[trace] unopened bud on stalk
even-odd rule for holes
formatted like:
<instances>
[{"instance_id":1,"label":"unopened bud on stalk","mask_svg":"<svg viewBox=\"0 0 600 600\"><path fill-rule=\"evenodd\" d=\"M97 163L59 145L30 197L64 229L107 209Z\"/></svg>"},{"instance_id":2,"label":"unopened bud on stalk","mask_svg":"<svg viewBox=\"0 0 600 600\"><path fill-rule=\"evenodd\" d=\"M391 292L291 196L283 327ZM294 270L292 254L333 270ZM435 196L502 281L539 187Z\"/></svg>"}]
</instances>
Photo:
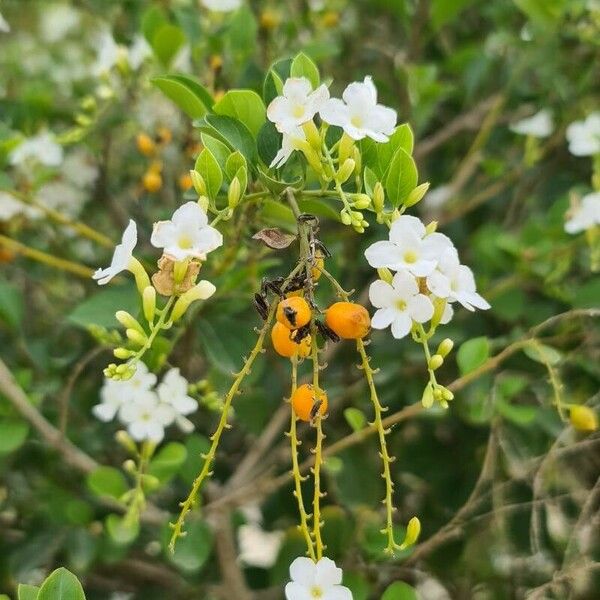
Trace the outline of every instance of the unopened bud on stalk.
<instances>
[{"instance_id":1,"label":"unopened bud on stalk","mask_svg":"<svg viewBox=\"0 0 600 600\"><path fill-rule=\"evenodd\" d=\"M393 275L392 272L387 268L384 267L376 269L380 278L381 279L389 284L391 284L393 279Z\"/></svg>"},{"instance_id":2,"label":"unopened bud on stalk","mask_svg":"<svg viewBox=\"0 0 600 600\"><path fill-rule=\"evenodd\" d=\"M197 300L205 300L211 297L215 293L216 289L214 285L208 281L202 280L195 286L180 296L176 302L171 313L170 321L174 322L178 321L185 313L191 304L192 303Z\"/></svg>"},{"instance_id":3,"label":"unopened bud on stalk","mask_svg":"<svg viewBox=\"0 0 600 600\"><path fill-rule=\"evenodd\" d=\"M405 539L398 549L403 550L414 545L417 541L420 534L421 528L420 520L416 517L412 517L407 526L406 530Z\"/></svg>"},{"instance_id":4,"label":"unopened bud on stalk","mask_svg":"<svg viewBox=\"0 0 600 600\"><path fill-rule=\"evenodd\" d=\"M132 257L128 263L127 268L134 276L137 288L140 295L143 294L144 289L150 284L150 279L144 267L136 258Z\"/></svg>"},{"instance_id":5,"label":"unopened bud on stalk","mask_svg":"<svg viewBox=\"0 0 600 600\"><path fill-rule=\"evenodd\" d=\"M429 181L418 186L412 190L407 199L404 203L404 206L407 208L411 207L420 202L427 192L430 186Z\"/></svg>"},{"instance_id":6,"label":"unopened bud on stalk","mask_svg":"<svg viewBox=\"0 0 600 600\"><path fill-rule=\"evenodd\" d=\"M438 222L437 221L433 221L427 225L426 230L426 234L428 235L435 232L437 229Z\"/></svg>"},{"instance_id":7,"label":"unopened bud on stalk","mask_svg":"<svg viewBox=\"0 0 600 600\"><path fill-rule=\"evenodd\" d=\"M357 194L355 197L353 204L352 204L354 208L359 209L364 209L368 208L371 204L371 199L368 195L364 194Z\"/></svg>"},{"instance_id":8,"label":"unopened bud on stalk","mask_svg":"<svg viewBox=\"0 0 600 600\"><path fill-rule=\"evenodd\" d=\"M340 217L343 224L346 225L350 225L352 222L352 217L347 211L343 210L340 213Z\"/></svg>"},{"instance_id":9,"label":"unopened bud on stalk","mask_svg":"<svg viewBox=\"0 0 600 600\"><path fill-rule=\"evenodd\" d=\"M355 160L349 158L344 161L338 172L337 178L339 183L343 183L347 181L352 174L355 168Z\"/></svg>"},{"instance_id":10,"label":"unopened bud on stalk","mask_svg":"<svg viewBox=\"0 0 600 600\"><path fill-rule=\"evenodd\" d=\"M241 192L241 183L236 175L231 182L228 192L228 204L229 208L233 210L238 204L240 200Z\"/></svg>"},{"instance_id":11,"label":"unopened bud on stalk","mask_svg":"<svg viewBox=\"0 0 600 600\"><path fill-rule=\"evenodd\" d=\"M355 145L354 141L351 137L344 133L339 141L338 152L339 163L342 164L349 158L353 157Z\"/></svg>"},{"instance_id":12,"label":"unopened bud on stalk","mask_svg":"<svg viewBox=\"0 0 600 600\"><path fill-rule=\"evenodd\" d=\"M430 381L425 388L422 397L421 401L424 408L429 408L433 406L434 400L434 392L433 387L431 381Z\"/></svg>"},{"instance_id":13,"label":"unopened bud on stalk","mask_svg":"<svg viewBox=\"0 0 600 600\"><path fill-rule=\"evenodd\" d=\"M131 459L127 459L123 464L123 470L131 474L135 474L136 472L136 466L135 462Z\"/></svg>"},{"instance_id":14,"label":"unopened bud on stalk","mask_svg":"<svg viewBox=\"0 0 600 600\"><path fill-rule=\"evenodd\" d=\"M571 424L577 430L585 432L591 432L598 429L598 420L594 411L587 406L579 405L573 405L570 409L570 416L569 416Z\"/></svg>"},{"instance_id":15,"label":"unopened bud on stalk","mask_svg":"<svg viewBox=\"0 0 600 600\"><path fill-rule=\"evenodd\" d=\"M121 325L128 329L133 329L138 331L139 333L144 334L144 330L141 324L129 313L122 310L120 310L115 313L116 320L117 319Z\"/></svg>"},{"instance_id":16,"label":"unopened bud on stalk","mask_svg":"<svg viewBox=\"0 0 600 600\"><path fill-rule=\"evenodd\" d=\"M373 189L373 205L376 213L381 213L384 208L385 198L385 194L384 189L382 184L378 181L375 185Z\"/></svg>"},{"instance_id":17,"label":"unopened bud on stalk","mask_svg":"<svg viewBox=\"0 0 600 600\"><path fill-rule=\"evenodd\" d=\"M190 175L192 180L193 186L195 190L199 196L206 196L207 192L206 184L204 179L198 171L194 170L190 170Z\"/></svg>"},{"instance_id":18,"label":"unopened bud on stalk","mask_svg":"<svg viewBox=\"0 0 600 600\"><path fill-rule=\"evenodd\" d=\"M453 350L454 342L450 338L446 338L439 345L436 353L444 358Z\"/></svg>"},{"instance_id":19,"label":"unopened bud on stalk","mask_svg":"<svg viewBox=\"0 0 600 600\"><path fill-rule=\"evenodd\" d=\"M152 286L147 286L144 291L142 295L142 299L143 309L144 315L148 323L153 323L156 310L156 289Z\"/></svg>"},{"instance_id":20,"label":"unopened bud on stalk","mask_svg":"<svg viewBox=\"0 0 600 600\"><path fill-rule=\"evenodd\" d=\"M204 195L203 195L198 198L198 204L206 214L208 211L210 205L210 202L208 197Z\"/></svg>"},{"instance_id":21,"label":"unopened bud on stalk","mask_svg":"<svg viewBox=\"0 0 600 600\"><path fill-rule=\"evenodd\" d=\"M126 360L131 357L135 354L135 352L122 347L118 347L113 350L113 355L117 358L121 360Z\"/></svg>"},{"instance_id":22,"label":"unopened bud on stalk","mask_svg":"<svg viewBox=\"0 0 600 600\"><path fill-rule=\"evenodd\" d=\"M321 137L317 128L313 120L311 120L303 124L302 128L306 136L306 139L311 146L316 149L320 149L321 145Z\"/></svg>"},{"instance_id":23,"label":"unopened bud on stalk","mask_svg":"<svg viewBox=\"0 0 600 600\"><path fill-rule=\"evenodd\" d=\"M434 354L429 361L429 368L432 370L436 370L441 367L444 361L443 357L438 354Z\"/></svg>"},{"instance_id":24,"label":"unopened bud on stalk","mask_svg":"<svg viewBox=\"0 0 600 600\"><path fill-rule=\"evenodd\" d=\"M125 333L127 338L133 343L141 347L145 345L147 341L146 335L141 333L135 329L127 329ZM125 365L119 365L116 372L122 374L118 369L120 367Z\"/></svg>"},{"instance_id":25,"label":"unopened bud on stalk","mask_svg":"<svg viewBox=\"0 0 600 600\"><path fill-rule=\"evenodd\" d=\"M136 445L134 441L128 433L124 430L118 430L115 435L115 440L126 450L133 454L137 451Z\"/></svg>"}]
</instances>

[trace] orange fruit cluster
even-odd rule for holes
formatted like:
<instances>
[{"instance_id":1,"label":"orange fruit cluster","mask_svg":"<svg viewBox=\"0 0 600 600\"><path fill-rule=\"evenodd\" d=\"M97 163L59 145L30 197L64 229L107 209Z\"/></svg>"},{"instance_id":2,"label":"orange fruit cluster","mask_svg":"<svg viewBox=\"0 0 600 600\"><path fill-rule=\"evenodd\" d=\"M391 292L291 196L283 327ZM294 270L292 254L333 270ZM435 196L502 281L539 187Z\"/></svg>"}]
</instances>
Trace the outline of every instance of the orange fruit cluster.
<instances>
[{"instance_id":1,"label":"orange fruit cluster","mask_svg":"<svg viewBox=\"0 0 600 600\"><path fill-rule=\"evenodd\" d=\"M316 395L312 384L304 384L297 388L291 398L292 407L297 417L302 421L309 422L319 414L323 416L327 413L328 407L328 399L325 390L320 390Z\"/></svg>"},{"instance_id":2,"label":"orange fruit cluster","mask_svg":"<svg viewBox=\"0 0 600 600\"><path fill-rule=\"evenodd\" d=\"M342 339L362 339L370 332L370 317L368 311L362 306L358 304L349 302L337 302L330 306L326 311L325 322L328 327Z\"/></svg>"}]
</instances>

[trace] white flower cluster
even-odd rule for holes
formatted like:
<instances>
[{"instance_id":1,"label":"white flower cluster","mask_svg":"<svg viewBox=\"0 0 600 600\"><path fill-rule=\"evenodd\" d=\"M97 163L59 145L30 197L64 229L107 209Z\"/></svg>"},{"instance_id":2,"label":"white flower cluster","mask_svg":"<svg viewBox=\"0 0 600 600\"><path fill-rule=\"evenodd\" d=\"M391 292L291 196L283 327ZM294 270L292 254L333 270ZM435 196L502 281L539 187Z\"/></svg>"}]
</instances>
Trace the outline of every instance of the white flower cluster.
<instances>
[{"instance_id":1,"label":"white flower cluster","mask_svg":"<svg viewBox=\"0 0 600 600\"><path fill-rule=\"evenodd\" d=\"M546 109L542 109L534 115L514 123L510 126L510 130L517 134L539 138L544 138L550 136L554 130L554 123L551 111Z\"/></svg>"},{"instance_id":2,"label":"white flower cluster","mask_svg":"<svg viewBox=\"0 0 600 600\"><path fill-rule=\"evenodd\" d=\"M139 69L147 58L152 55L152 50L143 36L137 35L129 48L117 43L112 34L108 29L104 29L98 36L96 40L96 59L92 67L92 72L96 77L105 76L119 63L127 63L130 68L135 71Z\"/></svg>"},{"instance_id":3,"label":"white flower cluster","mask_svg":"<svg viewBox=\"0 0 600 600\"><path fill-rule=\"evenodd\" d=\"M108 422L117 417L122 424L126 426L129 433L134 440L160 442L164 437L165 428L175 422L183 432L190 433L194 428L193 423L186 417L197 410L198 404L188 393L188 382L179 372L177 368L170 369L156 388L157 376L149 372L145 364L140 362L133 376L125 381L106 379L100 393L101 402L93 407L93 414L101 421Z\"/></svg>"},{"instance_id":4,"label":"white flower cluster","mask_svg":"<svg viewBox=\"0 0 600 600\"><path fill-rule=\"evenodd\" d=\"M565 231L570 234L576 234L596 227L600 227L600 192L596 192L585 195L581 200L581 203L569 211L569 218L565 224Z\"/></svg>"},{"instance_id":5,"label":"white flower cluster","mask_svg":"<svg viewBox=\"0 0 600 600\"><path fill-rule=\"evenodd\" d=\"M331 98L327 86L322 85L313 91L310 81L304 77L287 79L283 86L283 94L275 98L268 106L267 115L269 119L283 135L282 147L271 164L270 167L281 167L298 147L298 142L306 141L306 136L301 127L312 120L318 114L324 123L341 127L348 136L355 140L360 140L366 137L385 144L396 127L397 113L392 109L377 103L377 91L370 77L366 77L363 82L355 82L348 85L342 95L342 99Z\"/></svg>"},{"instance_id":6,"label":"white flower cluster","mask_svg":"<svg viewBox=\"0 0 600 600\"><path fill-rule=\"evenodd\" d=\"M323 557L316 563L308 557L299 557L293 561L290 567L290 576L292 581L286 585L285 594L287 600L309 600L315 598L323 600L353 600L353 595L349 588L341 585L343 573L330 558Z\"/></svg>"},{"instance_id":7,"label":"white flower cluster","mask_svg":"<svg viewBox=\"0 0 600 600\"><path fill-rule=\"evenodd\" d=\"M173 214L171 220L155 223L150 243L155 247L162 248L165 255L175 261L181 261L194 258L205 260L206 254L221 246L223 242L222 234L217 230L208 224L208 216L196 202L190 201L178 208ZM123 271L130 269L133 259L133 251L137 243L137 224L131 219L122 237L121 244L116 246L110 266L104 269L98 269L92 277L101 285L108 283L111 279ZM214 285L211 292L205 299L214 293Z\"/></svg>"},{"instance_id":8,"label":"white flower cluster","mask_svg":"<svg viewBox=\"0 0 600 600\"><path fill-rule=\"evenodd\" d=\"M571 123L566 130L566 136L569 143L569 151L575 156L592 156L600 154L600 112L594 112L587 116L584 120Z\"/></svg>"},{"instance_id":9,"label":"white flower cluster","mask_svg":"<svg viewBox=\"0 0 600 600\"><path fill-rule=\"evenodd\" d=\"M372 328L383 329L391 326L393 336L398 339L405 337L411 330L414 323L425 323L431 319L439 306L444 307L439 323L448 323L453 315L452 303L457 302L469 310L489 309L490 305L477 293L473 273L468 267L460 263L458 253L451 240L443 234L429 231L418 217L402 215L393 222L389 234L389 240L376 242L366 249L365 256L371 266L378 269L386 268L396 272L390 284L382 279L372 282L369 292L371 303L378 309L372 319Z\"/></svg>"}]
</instances>

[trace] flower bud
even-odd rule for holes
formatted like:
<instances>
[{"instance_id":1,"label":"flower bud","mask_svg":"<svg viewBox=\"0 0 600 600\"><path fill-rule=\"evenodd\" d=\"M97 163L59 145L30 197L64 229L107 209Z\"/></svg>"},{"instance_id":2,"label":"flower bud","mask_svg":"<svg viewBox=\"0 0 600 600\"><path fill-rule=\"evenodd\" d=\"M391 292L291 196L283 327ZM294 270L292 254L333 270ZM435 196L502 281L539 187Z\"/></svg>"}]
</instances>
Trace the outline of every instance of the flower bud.
<instances>
[{"instance_id":1,"label":"flower bud","mask_svg":"<svg viewBox=\"0 0 600 600\"><path fill-rule=\"evenodd\" d=\"M172 322L178 321L185 313L191 304L192 303L197 300L205 300L211 297L215 293L216 289L214 285L208 281L202 279L199 283L179 297L174 306L170 318Z\"/></svg>"},{"instance_id":2,"label":"flower bud","mask_svg":"<svg viewBox=\"0 0 600 600\"><path fill-rule=\"evenodd\" d=\"M382 280L389 284L391 284L393 279L393 275L391 271L388 269L384 267L377 269L378 275Z\"/></svg>"},{"instance_id":3,"label":"flower bud","mask_svg":"<svg viewBox=\"0 0 600 600\"><path fill-rule=\"evenodd\" d=\"M146 335L141 333L136 329L127 329L125 333L128 339L133 343L141 347L145 345L147 341ZM118 368L125 365L119 365L116 371L120 374L124 374L118 370Z\"/></svg>"},{"instance_id":4,"label":"flower bud","mask_svg":"<svg viewBox=\"0 0 600 600\"><path fill-rule=\"evenodd\" d=\"M150 285L150 279L145 269L141 263L136 259L132 257L127 267L128 270L134 275L138 292L142 295L145 288Z\"/></svg>"},{"instance_id":5,"label":"flower bud","mask_svg":"<svg viewBox=\"0 0 600 600\"><path fill-rule=\"evenodd\" d=\"M426 230L426 234L428 235L435 232L437 229L437 225L438 225L437 221L433 221L427 225Z\"/></svg>"},{"instance_id":6,"label":"flower bud","mask_svg":"<svg viewBox=\"0 0 600 600\"><path fill-rule=\"evenodd\" d=\"M156 309L156 291L154 287L150 285L145 288L142 295L142 302L144 315L148 323L153 323Z\"/></svg>"},{"instance_id":7,"label":"flower bud","mask_svg":"<svg viewBox=\"0 0 600 600\"><path fill-rule=\"evenodd\" d=\"M384 189L382 184L378 181L375 185L373 189L373 205L376 213L381 213L384 208L385 198L385 194Z\"/></svg>"},{"instance_id":8,"label":"flower bud","mask_svg":"<svg viewBox=\"0 0 600 600\"><path fill-rule=\"evenodd\" d=\"M352 222L352 218L350 214L344 210L343 209L340 213L340 217L343 224L346 225L350 225Z\"/></svg>"},{"instance_id":9,"label":"flower bud","mask_svg":"<svg viewBox=\"0 0 600 600\"><path fill-rule=\"evenodd\" d=\"M207 192L206 184L204 179L198 171L194 170L190 170L190 174L192 181L193 186L195 190L199 196L206 196Z\"/></svg>"},{"instance_id":10,"label":"flower bud","mask_svg":"<svg viewBox=\"0 0 600 600\"><path fill-rule=\"evenodd\" d=\"M132 453L136 453L137 449L134 441L128 433L124 430L118 430L115 435L115 440L126 450Z\"/></svg>"},{"instance_id":11,"label":"flower bud","mask_svg":"<svg viewBox=\"0 0 600 600\"><path fill-rule=\"evenodd\" d=\"M408 208L420 202L427 192L430 186L429 181L418 186L412 190L404 204L405 207Z\"/></svg>"},{"instance_id":12,"label":"flower bud","mask_svg":"<svg viewBox=\"0 0 600 600\"><path fill-rule=\"evenodd\" d=\"M448 401L450 401L454 399L454 395L452 391L447 388L443 388L442 391L442 396L443 400Z\"/></svg>"},{"instance_id":13,"label":"flower bud","mask_svg":"<svg viewBox=\"0 0 600 600\"><path fill-rule=\"evenodd\" d=\"M344 162L338 171L337 178L339 183L343 183L347 181L354 171L356 165L354 160L348 157Z\"/></svg>"},{"instance_id":14,"label":"flower bud","mask_svg":"<svg viewBox=\"0 0 600 600\"><path fill-rule=\"evenodd\" d=\"M418 539L421 529L421 525L419 519L416 517L412 517L407 525L405 539L398 549L403 550L414 545Z\"/></svg>"},{"instance_id":15,"label":"flower bud","mask_svg":"<svg viewBox=\"0 0 600 600\"><path fill-rule=\"evenodd\" d=\"M140 323L129 313L122 310L120 310L115 313L116 320L117 319L121 325L128 329L134 329L144 335L144 330Z\"/></svg>"},{"instance_id":16,"label":"flower bud","mask_svg":"<svg viewBox=\"0 0 600 600\"><path fill-rule=\"evenodd\" d=\"M424 408L429 408L433 406L434 398L434 392L433 387L430 381L425 388L422 397L421 401Z\"/></svg>"},{"instance_id":17,"label":"flower bud","mask_svg":"<svg viewBox=\"0 0 600 600\"><path fill-rule=\"evenodd\" d=\"M356 194L353 204L353 207L361 210L370 207L371 203L371 199L368 195L364 194Z\"/></svg>"},{"instance_id":18,"label":"flower bud","mask_svg":"<svg viewBox=\"0 0 600 600\"><path fill-rule=\"evenodd\" d=\"M446 337L439 345L436 353L444 358L453 350L454 342L450 339Z\"/></svg>"},{"instance_id":19,"label":"flower bud","mask_svg":"<svg viewBox=\"0 0 600 600\"><path fill-rule=\"evenodd\" d=\"M432 370L436 370L441 367L444 361L443 357L439 354L435 354L430 358L429 363L429 368Z\"/></svg>"},{"instance_id":20,"label":"flower bud","mask_svg":"<svg viewBox=\"0 0 600 600\"><path fill-rule=\"evenodd\" d=\"M150 492L154 491L160 487L160 480L155 476L148 474L142 474L141 479L142 484L146 492Z\"/></svg>"},{"instance_id":21,"label":"flower bud","mask_svg":"<svg viewBox=\"0 0 600 600\"><path fill-rule=\"evenodd\" d=\"M204 195L203 195L198 198L198 204L202 209L205 213L208 212L210 202L208 197Z\"/></svg>"},{"instance_id":22,"label":"flower bud","mask_svg":"<svg viewBox=\"0 0 600 600\"><path fill-rule=\"evenodd\" d=\"M347 159L352 157L354 150L354 140L350 137L345 132L339 142L338 151L339 164L343 164Z\"/></svg>"},{"instance_id":23,"label":"flower bud","mask_svg":"<svg viewBox=\"0 0 600 600\"><path fill-rule=\"evenodd\" d=\"M228 204L229 208L234 209L238 204L240 199L241 191L241 185L239 180L236 175L231 182L228 192Z\"/></svg>"},{"instance_id":24,"label":"flower bud","mask_svg":"<svg viewBox=\"0 0 600 600\"><path fill-rule=\"evenodd\" d=\"M573 405L570 409L570 416L569 416L571 424L576 430L586 432L592 432L598 429L598 420L594 411L587 406L579 405Z\"/></svg>"},{"instance_id":25,"label":"flower bud","mask_svg":"<svg viewBox=\"0 0 600 600\"><path fill-rule=\"evenodd\" d=\"M117 358L121 360L126 360L135 354L135 352L122 347L118 347L113 350L113 355Z\"/></svg>"},{"instance_id":26,"label":"flower bud","mask_svg":"<svg viewBox=\"0 0 600 600\"><path fill-rule=\"evenodd\" d=\"M131 474L135 474L136 472L136 465L134 461L130 459L127 459L123 464L123 470L128 473Z\"/></svg>"},{"instance_id":27,"label":"flower bud","mask_svg":"<svg viewBox=\"0 0 600 600\"><path fill-rule=\"evenodd\" d=\"M355 162L356 166L355 170L358 174L362 172L362 156L360 151L358 147L354 145L353 155L352 157Z\"/></svg>"},{"instance_id":28,"label":"flower bud","mask_svg":"<svg viewBox=\"0 0 600 600\"><path fill-rule=\"evenodd\" d=\"M316 149L320 149L321 145L321 138L318 130L313 120L311 120L303 124L302 128L306 136L306 139L311 146Z\"/></svg>"}]
</instances>

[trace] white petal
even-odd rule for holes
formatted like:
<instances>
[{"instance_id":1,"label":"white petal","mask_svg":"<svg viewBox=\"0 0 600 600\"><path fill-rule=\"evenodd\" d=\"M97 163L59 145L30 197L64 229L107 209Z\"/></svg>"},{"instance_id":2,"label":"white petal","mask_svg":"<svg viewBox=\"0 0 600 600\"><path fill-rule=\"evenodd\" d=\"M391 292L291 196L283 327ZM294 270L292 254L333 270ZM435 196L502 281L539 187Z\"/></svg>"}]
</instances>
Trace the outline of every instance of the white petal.
<instances>
[{"instance_id":1,"label":"white petal","mask_svg":"<svg viewBox=\"0 0 600 600\"><path fill-rule=\"evenodd\" d=\"M105 403L101 403L94 406L92 410L93 414L100 420L104 422L108 422L112 420L115 416L118 409L118 405Z\"/></svg>"},{"instance_id":2,"label":"white petal","mask_svg":"<svg viewBox=\"0 0 600 600\"><path fill-rule=\"evenodd\" d=\"M160 442L164 437L164 429L162 425L157 422L151 421L146 424L146 437L147 439L156 443Z\"/></svg>"},{"instance_id":3,"label":"white petal","mask_svg":"<svg viewBox=\"0 0 600 600\"><path fill-rule=\"evenodd\" d=\"M449 323L452 319L454 314L454 310L452 306L449 302L447 302L444 309L440 322L441 324L445 324Z\"/></svg>"},{"instance_id":4,"label":"white petal","mask_svg":"<svg viewBox=\"0 0 600 600\"><path fill-rule=\"evenodd\" d=\"M407 271L403 270L396 273L392 281L392 285L395 291L400 298L404 298L406 299L418 293L419 288L415 277Z\"/></svg>"},{"instance_id":5,"label":"white petal","mask_svg":"<svg viewBox=\"0 0 600 600\"><path fill-rule=\"evenodd\" d=\"M161 221L154 223L150 241L153 246L157 248L164 248L176 243L177 229L175 225L170 221Z\"/></svg>"},{"instance_id":6,"label":"white petal","mask_svg":"<svg viewBox=\"0 0 600 600\"><path fill-rule=\"evenodd\" d=\"M285 594L286 600L314 600L312 594L309 589L303 585L295 582L291 582L286 585L285 590Z\"/></svg>"},{"instance_id":7,"label":"white petal","mask_svg":"<svg viewBox=\"0 0 600 600\"><path fill-rule=\"evenodd\" d=\"M142 441L147 439L146 423L137 421L136 422L130 423L128 427L128 431L134 440L138 441Z\"/></svg>"},{"instance_id":8,"label":"white petal","mask_svg":"<svg viewBox=\"0 0 600 600\"><path fill-rule=\"evenodd\" d=\"M341 127L345 127L350 121L350 114L347 106L339 99L335 98L331 98L324 103L319 112L321 119L328 124Z\"/></svg>"},{"instance_id":9,"label":"white petal","mask_svg":"<svg viewBox=\"0 0 600 600\"><path fill-rule=\"evenodd\" d=\"M367 118L366 123L367 128L385 135L389 136L393 134L397 123L397 114L395 110L381 105L376 105L370 112Z\"/></svg>"},{"instance_id":10,"label":"white petal","mask_svg":"<svg viewBox=\"0 0 600 600\"><path fill-rule=\"evenodd\" d=\"M188 434L194 431L194 424L190 420L183 416L178 416L176 419L176 423L179 428L183 433Z\"/></svg>"},{"instance_id":11,"label":"white petal","mask_svg":"<svg viewBox=\"0 0 600 600\"><path fill-rule=\"evenodd\" d=\"M435 260L430 260L422 259L408 266L410 270L416 277L425 277L432 273L435 270L437 263Z\"/></svg>"},{"instance_id":12,"label":"white petal","mask_svg":"<svg viewBox=\"0 0 600 600\"><path fill-rule=\"evenodd\" d=\"M311 114L311 119L314 114L320 111L324 104L329 100L330 96L329 90L326 85L322 84L313 92L309 95L308 100L308 107Z\"/></svg>"},{"instance_id":13,"label":"white petal","mask_svg":"<svg viewBox=\"0 0 600 600\"><path fill-rule=\"evenodd\" d=\"M418 294L412 297L408 302L408 312L413 320L419 323L423 323L431 319L434 313L434 307L430 299L426 296L422 294Z\"/></svg>"},{"instance_id":14,"label":"white petal","mask_svg":"<svg viewBox=\"0 0 600 600\"><path fill-rule=\"evenodd\" d=\"M479 294L475 292L470 293L464 295L468 303L474 307L483 310L487 310L491 308L491 305Z\"/></svg>"},{"instance_id":15,"label":"white petal","mask_svg":"<svg viewBox=\"0 0 600 600\"><path fill-rule=\"evenodd\" d=\"M351 591L348 587L342 586L337 585L326 591L324 597L323 595L323 600L353 600L353 596Z\"/></svg>"},{"instance_id":16,"label":"white petal","mask_svg":"<svg viewBox=\"0 0 600 600\"><path fill-rule=\"evenodd\" d=\"M199 242L195 249L196 252L200 254L206 254L218 248L223 245L223 236L218 230L210 226L206 226L201 229Z\"/></svg>"},{"instance_id":17,"label":"white petal","mask_svg":"<svg viewBox=\"0 0 600 600\"><path fill-rule=\"evenodd\" d=\"M295 78L291 77L286 80L283 87L283 95L292 101L292 102L305 103L308 96L312 90L312 86L309 80L305 77Z\"/></svg>"},{"instance_id":18,"label":"white petal","mask_svg":"<svg viewBox=\"0 0 600 600\"><path fill-rule=\"evenodd\" d=\"M381 308L376 311L373 316L371 320L371 324L372 328L381 330L389 327L396 317L398 311L393 308Z\"/></svg>"},{"instance_id":19,"label":"white petal","mask_svg":"<svg viewBox=\"0 0 600 600\"><path fill-rule=\"evenodd\" d=\"M324 557L316 563L316 570L315 583L320 586L326 588L335 585L341 584L343 574L342 569L338 568L333 560L326 557Z\"/></svg>"},{"instance_id":20,"label":"white petal","mask_svg":"<svg viewBox=\"0 0 600 600\"><path fill-rule=\"evenodd\" d=\"M301 584L307 586L313 585L315 580L316 572L316 565L309 557L299 557L294 560L290 566L290 576L293 581Z\"/></svg>"},{"instance_id":21,"label":"white petal","mask_svg":"<svg viewBox=\"0 0 600 600\"><path fill-rule=\"evenodd\" d=\"M427 287L432 293L441 298L448 298L451 291L450 279L441 272L436 270L431 273L427 278Z\"/></svg>"},{"instance_id":22,"label":"white petal","mask_svg":"<svg viewBox=\"0 0 600 600\"><path fill-rule=\"evenodd\" d=\"M393 337L397 339L401 339L407 335L410 331L412 327L412 321L406 312L403 313L397 312L396 317L393 322L391 328L392 333Z\"/></svg>"},{"instance_id":23,"label":"white petal","mask_svg":"<svg viewBox=\"0 0 600 600\"><path fill-rule=\"evenodd\" d=\"M173 214L171 221L178 226L186 226L199 229L206 227L208 224L208 218L206 214L202 209L197 202L189 201L177 209Z\"/></svg>"},{"instance_id":24,"label":"white petal","mask_svg":"<svg viewBox=\"0 0 600 600\"><path fill-rule=\"evenodd\" d=\"M403 262L402 251L397 245L389 241L380 241L374 243L365 250L365 257L370 266L377 268L387 267L388 268L395 268L398 264Z\"/></svg>"},{"instance_id":25,"label":"white petal","mask_svg":"<svg viewBox=\"0 0 600 600\"><path fill-rule=\"evenodd\" d=\"M182 415L186 415L190 414L194 412L198 409L198 404L195 399L194 399L189 396L180 396L173 399L172 404L176 411Z\"/></svg>"},{"instance_id":26,"label":"white petal","mask_svg":"<svg viewBox=\"0 0 600 600\"><path fill-rule=\"evenodd\" d=\"M376 280L369 286L369 297L371 304L377 308L384 308L392 306L396 298L396 294L393 287L388 283L382 280Z\"/></svg>"},{"instance_id":27,"label":"white petal","mask_svg":"<svg viewBox=\"0 0 600 600\"><path fill-rule=\"evenodd\" d=\"M348 85L342 95L343 100L354 109L356 109L362 113L365 118L368 113L368 111L373 109L377 101L376 90L370 78L366 78L364 82L354 82Z\"/></svg>"},{"instance_id":28,"label":"white petal","mask_svg":"<svg viewBox=\"0 0 600 600\"><path fill-rule=\"evenodd\" d=\"M426 233L426 227L420 219L416 217L408 215L402 215L393 222L390 229L389 237L392 242L399 243L405 240L407 235L413 235L419 238L423 238Z\"/></svg>"},{"instance_id":29,"label":"white petal","mask_svg":"<svg viewBox=\"0 0 600 600\"><path fill-rule=\"evenodd\" d=\"M277 124L290 120L293 117L292 112L292 107L290 101L286 98L282 96L279 96L272 100L267 109L267 116L270 121Z\"/></svg>"}]
</instances>

